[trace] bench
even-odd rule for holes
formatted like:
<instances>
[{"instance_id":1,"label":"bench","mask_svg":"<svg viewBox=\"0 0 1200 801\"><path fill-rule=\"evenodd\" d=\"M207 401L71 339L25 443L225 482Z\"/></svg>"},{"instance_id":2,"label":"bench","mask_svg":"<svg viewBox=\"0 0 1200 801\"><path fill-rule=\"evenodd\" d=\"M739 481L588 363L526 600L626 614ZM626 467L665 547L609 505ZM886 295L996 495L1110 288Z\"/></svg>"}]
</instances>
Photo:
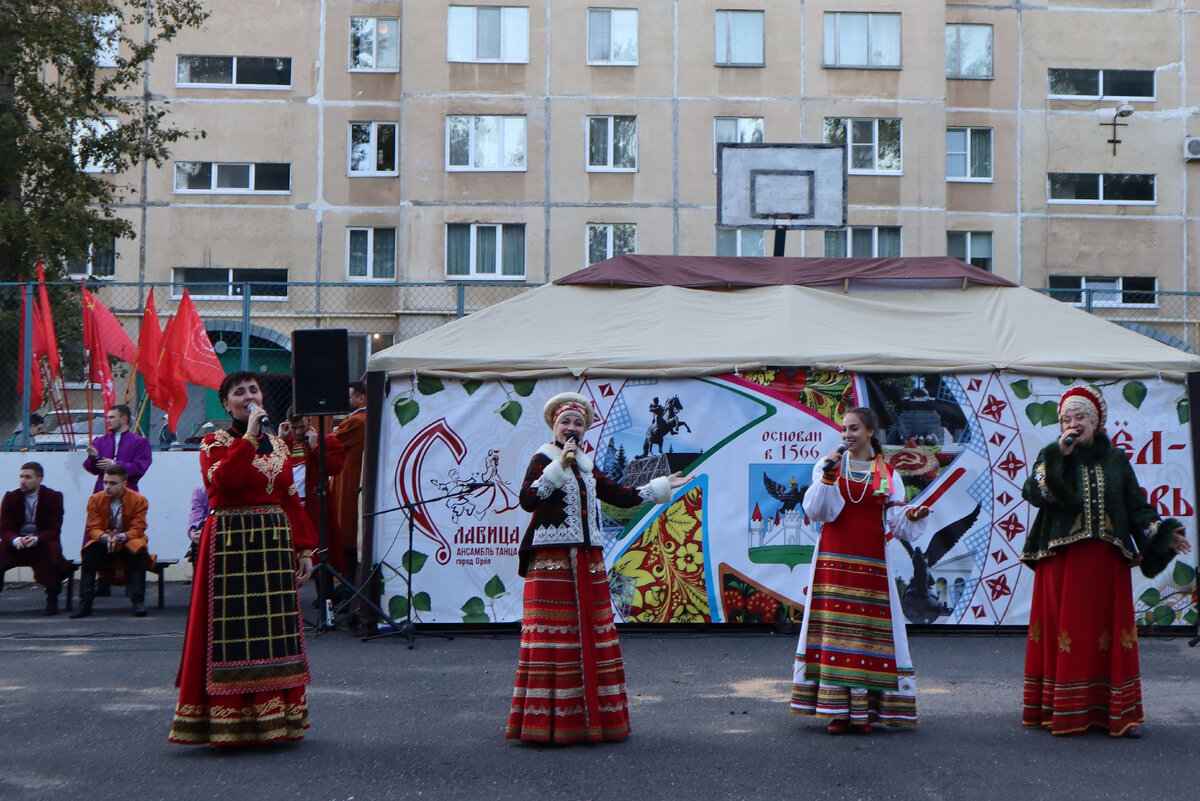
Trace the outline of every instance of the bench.
<instances>
[{"instance_id":1,"label":"bench","mask_svg":"<svg viewBox=\"0 0 1200 801\"><path fill-rule=\"evenodd\" d=\"M157 600L159 609L164 608L164 574L167 568L179 563L179 559L158 558L152 568L148 571L157 575ZM75 579L75 572L80 568L80 563L75 560L69 560L72 567L72 574L67 578L66 609L69 612L73 610L73 602Z\"/></svg>"}]
</instances>

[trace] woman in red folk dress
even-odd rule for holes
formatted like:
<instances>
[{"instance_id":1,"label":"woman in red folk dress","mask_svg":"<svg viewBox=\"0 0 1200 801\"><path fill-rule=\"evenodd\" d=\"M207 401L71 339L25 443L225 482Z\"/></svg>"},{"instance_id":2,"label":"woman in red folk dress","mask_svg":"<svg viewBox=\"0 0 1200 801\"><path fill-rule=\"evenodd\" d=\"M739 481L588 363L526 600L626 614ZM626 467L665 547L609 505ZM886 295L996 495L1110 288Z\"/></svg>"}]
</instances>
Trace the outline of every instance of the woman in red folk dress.
<instances>
[{"instance_id":1,"label":"woman in red folk dress","mask_svg":"<svg viewBox=\"0 0 1200 801\"><path fill-rule=\"evenodd\" d=\"M630 731L622 656L613 617L607 573L599 540L598 499L621 508L669 501L673 490L689 481L677 474L657 478L637 489L620 485L595 469L592 461L577 445L595 418L590 401L578 393L562 393L551 398L544 407L544 418L553 431L554 441L539 448L530 463L520 493L520 506L533 515L521 544L519 574L525 578L520 654L506 738L536 742L565 743L625 740Z\"/></svg>"},{"instance_id":2,"label":"woman in red folk dress","mask_svg":"<svg viewBox=\"0 0 1200 801\"><path fill-rule=\"evenodd\" d=\"M256 745L281 740L301 740L308 724L305 686L310 680L296 588L310 577L316 535L300 504L288 462L288 450L280 438L262 432L264 413L259 378L254 372L238 371L226 376L219 390L220 399L232 419L232 427L206 436L201 447L200 465L211 508L201 536L181 664L176 683L180 692L169 741L181 744L209 744L219 746Z\"/></svg>"},{"instance_id":3,"label":"woman in red folk dress","mask_svg":"<svg viewBox=\"0 0 1200 801\"><path fill-rule=\"evenodd\" d=\"M1133 611L1131 567L1139 565L1146 576L1156 575L1178 554L1190 553L1191 546L1178 519L1161 520L1141 489L1125 452L1113 446L1103 430L1107 409L1102 394L1090 385L1068 388L1059 401L1060 437L1040 452L1022 494L1038 511L1020 558L1035 571L1026 654L1023 696L1023 726L1044 728L1056 735L1076 735L1094 727L1114 737L1139 738L1143 720L1136 624Z\"/></svg>"},{"instance_id":4,"label":"woman in red folk dress","mask_svg":"<svg viewBox=\"0 0 1200 801\"><path fill-rule=\"evenodd\" d=\"M793 666L792 712L826 719L829 734L871 733L873 721L893 726L917 724L915 679L898 592L886 565L886 532L911 543L921 536L930 510L928 506L906 506L904 485L883 459L874 412L861 406L845 413L842 420L843 446L814 466L813 480L802 501L807 517L823 524L813 561L808 598Z\"/></svg>"}]
</instances>

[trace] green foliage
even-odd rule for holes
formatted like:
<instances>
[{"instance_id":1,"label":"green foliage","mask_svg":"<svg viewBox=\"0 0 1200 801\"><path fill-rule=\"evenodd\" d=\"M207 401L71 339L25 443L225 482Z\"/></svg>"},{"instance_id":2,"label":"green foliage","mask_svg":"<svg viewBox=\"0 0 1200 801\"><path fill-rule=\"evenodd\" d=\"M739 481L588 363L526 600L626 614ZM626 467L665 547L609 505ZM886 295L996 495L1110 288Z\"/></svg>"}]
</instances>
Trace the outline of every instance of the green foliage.
<instances>
[{"instance_id":1,"label":"green foliage","mask_svg":"<svg viewBox=\"0 0 1200 801\"><path fill-rule=\"evenodd\" d=\"M494 575L487 583L484 589L485 593L489 599L494 600L509 595L503 583L498 575Z\"/></svg>"},{"instance_id":2,"label":"green foliage","mask_svg":"<svg viewBox=\"0 0 1200 801\"><path fill-rule=\"evenodd\" d=\"M1139 408L1147 395L1147 389L1144 383L1137 381L1131 381L1126 383L1122 390L1123 397L1135 408Z\"/></svg>"},{"instance_id":3,"label":"green foliage","mask_svg":"<svg viewBox=\"0 0 1200 801\"><path fill-rule=\"evenodd\" d=\"M470 379L462 381L461 386L466 391L469 396L474 394L482 385L482 381Z\"/></svg>"},{"instance_id":4,"label":"green foliage","mask_svg":"<svg viewBox=\"0 0 1200 801\"><path fill-rule=\"evenodd\" d=\"M418 391L423 395L431 395L444 390L444 384L436 377L423 376L418 379L417 384Z\"/></svg>"},{"instance_id":5,"label":"green foliage","mask_svg":"<svg viewBox=\"0 0 1200 801\"><path fill-rule=\"evenodd\" d=\"M91 246L107 246L112 238L133 238L134 230L127 218L118 214L119 206L129 201L135 176L111 179L147 162L161 167L169 158L169 145L182 138L204 136L169 125L166 104L149 94L143 85L144 71L160 46L174 39L185 29L199 27L207 16L198 0L141 0L135 4L116 0L25 0L21 2L0 2L0 282L33 278L37 258L45 259L48 279L57 278L65 262L85 258ZM120 37L114 66L104 66L99 54L112 51L112 36ZM88 163L104 171L84 172Z\"/></svg>"},{"instance_id":6,"label":"green foliage","mask_svg":"<svg viewBox=\"0 0 1200 801\"><path fill-rule=\"evenodd\" d=\"M491 622L487 614L485 605L483 600L477 596L472 596L460 609L464 613L462 619L464 623L486 623Z\"/></svg>"},{"instance_id":7,"label":"green foliage","mask_svg":"<svg viewBox=\"0 0 1200 801\"><path fill-rule=\"evenodd\" d=\"M1056 401L1047 401L1040 403L1034 402L1027 405L1025 411L1029 420L1036 425L1052 425L1058 422L1057 405Z\"/></svg>"},{"instance_id":8,"label":"green foliage","mask_svg":"<svg viewBox=\"0 0 1200 801\"><path fill-rule=\"evenodd\" d=\"M522 415L523 410L519 402L511 400L504 403L496 412L506 421L515 426Z\"/></svg>"},{"instance_id":9,"label":"green foliage","mask_svg":"<svg viewBox=\"0 0 1200 801\"><path fill-rule=\"evenodd\" d=\"M393 410L396 417L401 426L411 421L417 417L420 411L419 404L410 397L402 396L393 403Z\"/></svg>"},{"instance_id":10,"label":"green foliage","mask_svg":"<svg viewBox=\"0 0 1200 801\"><path fill-rule=\"evenodd\" d=\"M406 596L402 595L391 596L388 602L388 615L394 620L400 620L408 617L408 600Z\"/></svg>"},{"instance_id":11,"label":"green foliage","mask_svg":"<svg viewBox=\"0 0 1200 801\"><path fill-rule=\"evenodd\" d=\"M1178 400L1176 404L1177 417L1181 424L1187 424L1190 419L1190 409L1188 399L1184 397Z\"/></svg>"},{"instance_id":12,"label":"green foliage","mask_svg":"<svg viewBox=\"0 0 1200 801\"><path fill-rule=\"evenodd\" d=\"M431 598L427 592L419 592L413 595L413 606L414 610L427 612L431 611Z\"/></svg>"},{"instance_id":13,"label":"green foliage","mask_svg":"<svg viewBox=\"0 0 1200 801\"><path fill-rule=\"evenodd\" d=\"M420 572L428 557L427 555L414 550L410 550L403 555L401 559L401 563L404 569L411 575Z\"/></svg>"},{"instance_id":14,"label":"green foliage","mask_svg":"<svg viewBox=\"0 0 1200 801\"><path fill-rule=\"evenodd\" d=\"M536 380L517 380L511 382L514 392L521 397L530 397L536 386Z\"/></svg>"},{"instance_id":15,"label":"green foliage","mask_svg":"<svg viewBox=\"0 0 1200 801\"><path fill-rule=\"evenodd\" d=\"M1059 383L1064 386L1070 386L1075 383L1076 379L1072 377L1063 377L1059 376L1058 379Z\"/></svg>"},{"instance_id":16,"label":"green foliage","mask_svg":"<svg viewBox=\"0 0 1200 801\"><path fill-rule=\"evenodd\" d=\"M1029 398L1032 394L1032 389L1030 381L1027 378L1011 383L1010 387L1014 395L1018 398L1023 400Z\"/></svg>"},{"instance_id":17,"label":"green foliage","mask_svg":"<svg viewBox=\"0 0 1200 801\"><path fill-rule=\"evenodd\" d=\"M1177 560L1174 567L1172 575L1172 580L1175 585L1181 588L1189 587L1195 581L1196 575L1196 569L1181 561Z\"/></svg>"},{"instance_id":18,"label":"green foliage","mask_svg":"<svg viewBox=\"0 0 1200 801\"><path fill-rule=\"evenodd\" d=\"M1160 603L1161 597L1159 591L1153 587L1149 587L1139 597L1139 601L1148 607L1153 607Z\"/></svg>"}]
</instances>

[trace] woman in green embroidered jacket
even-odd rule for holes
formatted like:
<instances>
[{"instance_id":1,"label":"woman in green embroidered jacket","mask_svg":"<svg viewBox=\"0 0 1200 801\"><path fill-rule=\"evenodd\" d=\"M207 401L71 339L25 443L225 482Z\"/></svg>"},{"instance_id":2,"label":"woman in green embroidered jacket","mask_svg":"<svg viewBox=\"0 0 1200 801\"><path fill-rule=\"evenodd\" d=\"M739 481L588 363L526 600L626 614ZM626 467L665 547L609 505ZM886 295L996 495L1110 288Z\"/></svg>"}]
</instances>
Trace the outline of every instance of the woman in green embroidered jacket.
<instances>
[{"instance_id":1,"label":"woman in green embroidered jacket","mask_svg":"<svg viewBox=\"0 0 1200 801\"><path fill-rule=\"evenodd\" d=\"M1131 567L1139 565L1147 576L1160 572L1175 555L1189 553L1190 545L1178 520L1161 520L1143 493L1125 453L1112 445L1103 430L1107 408L1100 391L1087 385L1069 388L1059 401L1060 436L1040 452L1022 493L1038 511L1020 558L1035 571L1023 687L1023 726L1045 728L1057 735L1079 734L1090 728L1102 729L1114 737L1138 737L1143 720L1136 629L1133 611Z\"/></svg>"}]
</instances>

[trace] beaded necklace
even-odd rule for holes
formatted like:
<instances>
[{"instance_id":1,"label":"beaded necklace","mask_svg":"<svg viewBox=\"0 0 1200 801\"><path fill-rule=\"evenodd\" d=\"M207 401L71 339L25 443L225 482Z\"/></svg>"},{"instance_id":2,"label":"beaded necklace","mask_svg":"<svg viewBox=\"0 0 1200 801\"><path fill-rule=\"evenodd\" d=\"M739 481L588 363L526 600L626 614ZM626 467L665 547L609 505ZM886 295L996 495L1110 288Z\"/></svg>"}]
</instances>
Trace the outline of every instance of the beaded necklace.
<instances>
[{"instance_id":1,"label":"beaded necklace","mask_svg":"<svg viewBox=\"0 0 1200 801\"><path fill-rule=\"evenodd\" d=\"M855 474L852 468L853 462L863 463L858 460L852 460L848 451L843 457L843 469L842 474L846 481L847 494L851 502L856 504L862 502L866 495L877 467L877 460L873 458L869 462L869 467L859 475ZM857 499L852 492L852 482L862 484L862 491Z\"/></svg>"}]
</instances>

